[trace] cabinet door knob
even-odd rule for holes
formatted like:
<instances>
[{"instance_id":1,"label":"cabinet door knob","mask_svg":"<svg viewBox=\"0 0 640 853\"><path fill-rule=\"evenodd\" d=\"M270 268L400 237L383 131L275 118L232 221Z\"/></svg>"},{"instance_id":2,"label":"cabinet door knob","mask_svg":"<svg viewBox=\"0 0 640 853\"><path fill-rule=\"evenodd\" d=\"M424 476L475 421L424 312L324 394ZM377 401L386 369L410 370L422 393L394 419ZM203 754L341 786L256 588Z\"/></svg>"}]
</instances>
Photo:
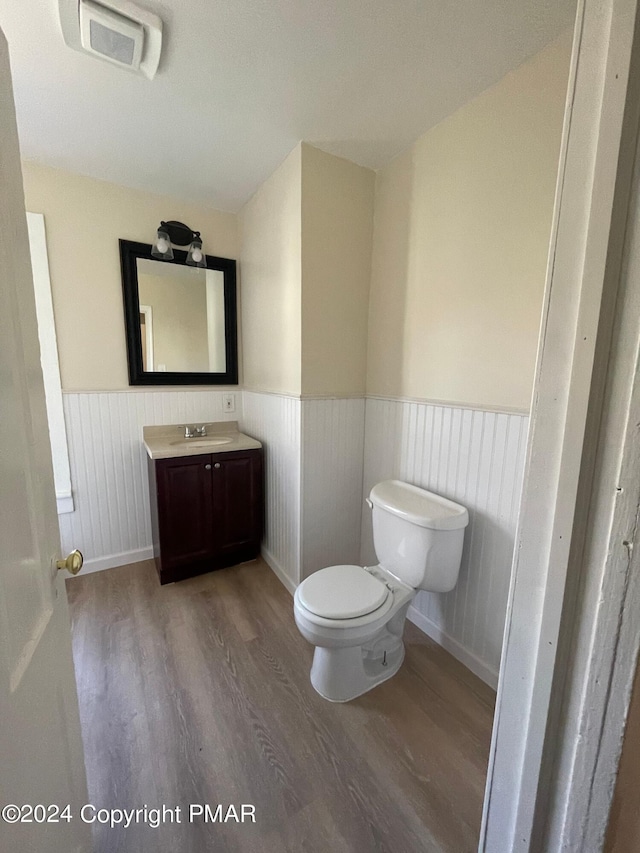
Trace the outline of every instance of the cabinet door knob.
<instances>
[{"instance_id":1,"label":"cabinet door knob","mask_svg":"<svg viewBox=\"0 0 640 853\"><path fill-rule=\"evenodd\" d=\"M215 463L214 466L217 470L218 469L221 467L221 463Z\"/></svg>"},{"instance_id":2,"label":"cabinet door knob","mask_svg":"<svg viewBox=\"0 0 640 853\"><path fill-rule=\"evenodd\" d=\"M207 464L204 466L206 470L210 470L211 468L211 464Z\"/></svg>"}]
</instances>

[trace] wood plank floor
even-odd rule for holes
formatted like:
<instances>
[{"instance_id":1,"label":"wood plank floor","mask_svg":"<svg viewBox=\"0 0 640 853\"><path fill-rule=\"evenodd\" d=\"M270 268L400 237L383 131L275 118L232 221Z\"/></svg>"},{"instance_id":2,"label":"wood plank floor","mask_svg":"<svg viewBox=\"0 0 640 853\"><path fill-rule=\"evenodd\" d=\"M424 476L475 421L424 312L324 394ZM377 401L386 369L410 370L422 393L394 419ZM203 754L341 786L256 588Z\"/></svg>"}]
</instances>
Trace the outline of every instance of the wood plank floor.
<instances>
[{"instance_id":1,"label":"wood plank floor","mask_svg":"<svg viewBox=\"0 0 640 853\"><path fill-rule=\"evenodd\" d=\"M186 807L191 803L255 804L256 824L185 822L160 827L95 828L95 853L223 853L227 851L283 853L414 853L473 853L477 846L495 694L453 658L408 622L405 633L407 656L397 676L357 700L341 705L325 702L311 687L309 673L313 650L298 633L292 614L292 598L261 560L161 588L151 561L76 578L67 582L72 615L74 651L91 803L101 808Z\"/></svg>"}]
</instances>

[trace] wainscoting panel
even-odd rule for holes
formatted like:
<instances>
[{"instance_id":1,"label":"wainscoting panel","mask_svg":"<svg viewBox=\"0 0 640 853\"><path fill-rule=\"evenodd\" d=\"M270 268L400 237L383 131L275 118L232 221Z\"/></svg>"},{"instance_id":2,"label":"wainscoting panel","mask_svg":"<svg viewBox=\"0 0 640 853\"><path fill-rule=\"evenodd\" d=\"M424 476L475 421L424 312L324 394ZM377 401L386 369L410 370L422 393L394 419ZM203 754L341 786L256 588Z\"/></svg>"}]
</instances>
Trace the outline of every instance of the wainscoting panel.
<instances>
[{"instance_id":1,"label":"wainscoting panel","mask_svg":"<svg viewBox=\"0 0 640 853\"><path fill-rule=\"evenodd\" d=\"M395 400L369 398L366 403L364 481L365 497L376 482L391 478L401 479L441 494L466 506L470 514L470 523L467 529L460 577L456 588L449 594L419 593L409 613L409 618L444 646L487 682L495 686L499 668L515 532L523 476L528 417L523 414L511 414ZM365 505L362 518L362 560L366 565L374 561L370 511Z\"/></svg>"},{"instance_id":2,"label":"wainscoting panel","mask_svg":"<svg viewBox=\"0 0 640 853\"><path fill-rule=\"evenodd\" d=\"M302 400L302 578L325 566L343 563L357 563L359 559L363 467L365 399L318 399Z\"/></svg>"},{"instance_id":3,"label":"wainscoting panel","mask_svg":"<svg viewBox=\"0 0 640 853\"><path fill-rule=\"evenodd\" d=\"M75 512L59 516L63 552L79 547L85 555L87 572L148 558L151 554L147 465L141 439L143 425L237 419L242 429L265 443L266 512L265 557L290 591L309 573L332 563L374 563L369 509L362 503L374 483L394 477L426 487L462 503L471 512L459 582L454 592L444 595L420 593L409 613L411 619L489 683L495 685L499 666L515 530L521 488L528 416L386 399L302 400L287 396L247 391L236 391L237 413L224 414L221 390L137 391L63 394Z\"/></svg>"},{"instance_id":4,"label":"wainscoting panel","mask_svg":"<svg viewBox=\"0 0 640 853\"><path fill-rule=\"evenodd\" d=\"M223 413L223 391L208 390L194 391L133 391L94 393L64 393L63 399L69 446L74 512L59 516L63 553L78 547L86 558L86 571L108 568L147 558L152 555L146 454L142 445L142 426L147 425L242 419L242 393L235 391L237 412L230 414Z\"/></svg>"},{"instance_id":5,"label":"wainscoting panel","mask_svg":"<svg viewBox=\"0 0 640 853\"><path fill-rule=\"evenodd\" d=\"M301 452L301 400L281 395L248 391L243 391L243 414L241 429L264 443L266 492L266 532L263 548L264 557L292 593L300 579L301 551L300 522Z\"/></svg>"}]
</instances>

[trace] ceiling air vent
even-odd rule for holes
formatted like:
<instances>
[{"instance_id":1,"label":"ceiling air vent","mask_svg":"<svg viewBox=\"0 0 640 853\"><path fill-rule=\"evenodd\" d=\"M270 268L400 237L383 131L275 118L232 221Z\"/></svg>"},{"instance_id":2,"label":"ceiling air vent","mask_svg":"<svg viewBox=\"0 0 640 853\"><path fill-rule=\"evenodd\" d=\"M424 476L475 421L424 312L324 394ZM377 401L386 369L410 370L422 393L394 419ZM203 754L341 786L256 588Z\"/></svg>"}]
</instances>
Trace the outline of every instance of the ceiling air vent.
<instances>
[{"instance_id":1,"label":"ceiling air vent","mask_svg":"<svg viewBox=\"0 0 640 853\"><path fill-rule=\"evenodd\" d=\"M59 0L60 21L66 44L74 49L85 52L123 68L143 75L150 79L154 77L159 63L162 41L162 22L159 17L138 7L128 0L110 0L109 4L87 0Z\"/></svg>"}]
</instances>

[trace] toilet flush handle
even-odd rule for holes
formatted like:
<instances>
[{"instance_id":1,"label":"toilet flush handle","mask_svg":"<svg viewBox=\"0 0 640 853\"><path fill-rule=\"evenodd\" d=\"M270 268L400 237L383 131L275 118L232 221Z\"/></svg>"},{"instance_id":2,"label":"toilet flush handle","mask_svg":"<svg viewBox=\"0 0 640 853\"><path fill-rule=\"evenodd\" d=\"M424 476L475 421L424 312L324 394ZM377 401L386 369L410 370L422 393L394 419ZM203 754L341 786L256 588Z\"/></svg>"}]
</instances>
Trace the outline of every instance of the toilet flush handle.
<instances>
[{"instance_id":1,"label":"toilet flush handle","mask_svg":"<svg viewBox=\"0 0 640 853\"><path fill-rule=\"evenodd\" d=\"M367 506L371 509L373 508L373 504L371 500L368 498L365 499Z\"/></svg>"}]
</instances>

